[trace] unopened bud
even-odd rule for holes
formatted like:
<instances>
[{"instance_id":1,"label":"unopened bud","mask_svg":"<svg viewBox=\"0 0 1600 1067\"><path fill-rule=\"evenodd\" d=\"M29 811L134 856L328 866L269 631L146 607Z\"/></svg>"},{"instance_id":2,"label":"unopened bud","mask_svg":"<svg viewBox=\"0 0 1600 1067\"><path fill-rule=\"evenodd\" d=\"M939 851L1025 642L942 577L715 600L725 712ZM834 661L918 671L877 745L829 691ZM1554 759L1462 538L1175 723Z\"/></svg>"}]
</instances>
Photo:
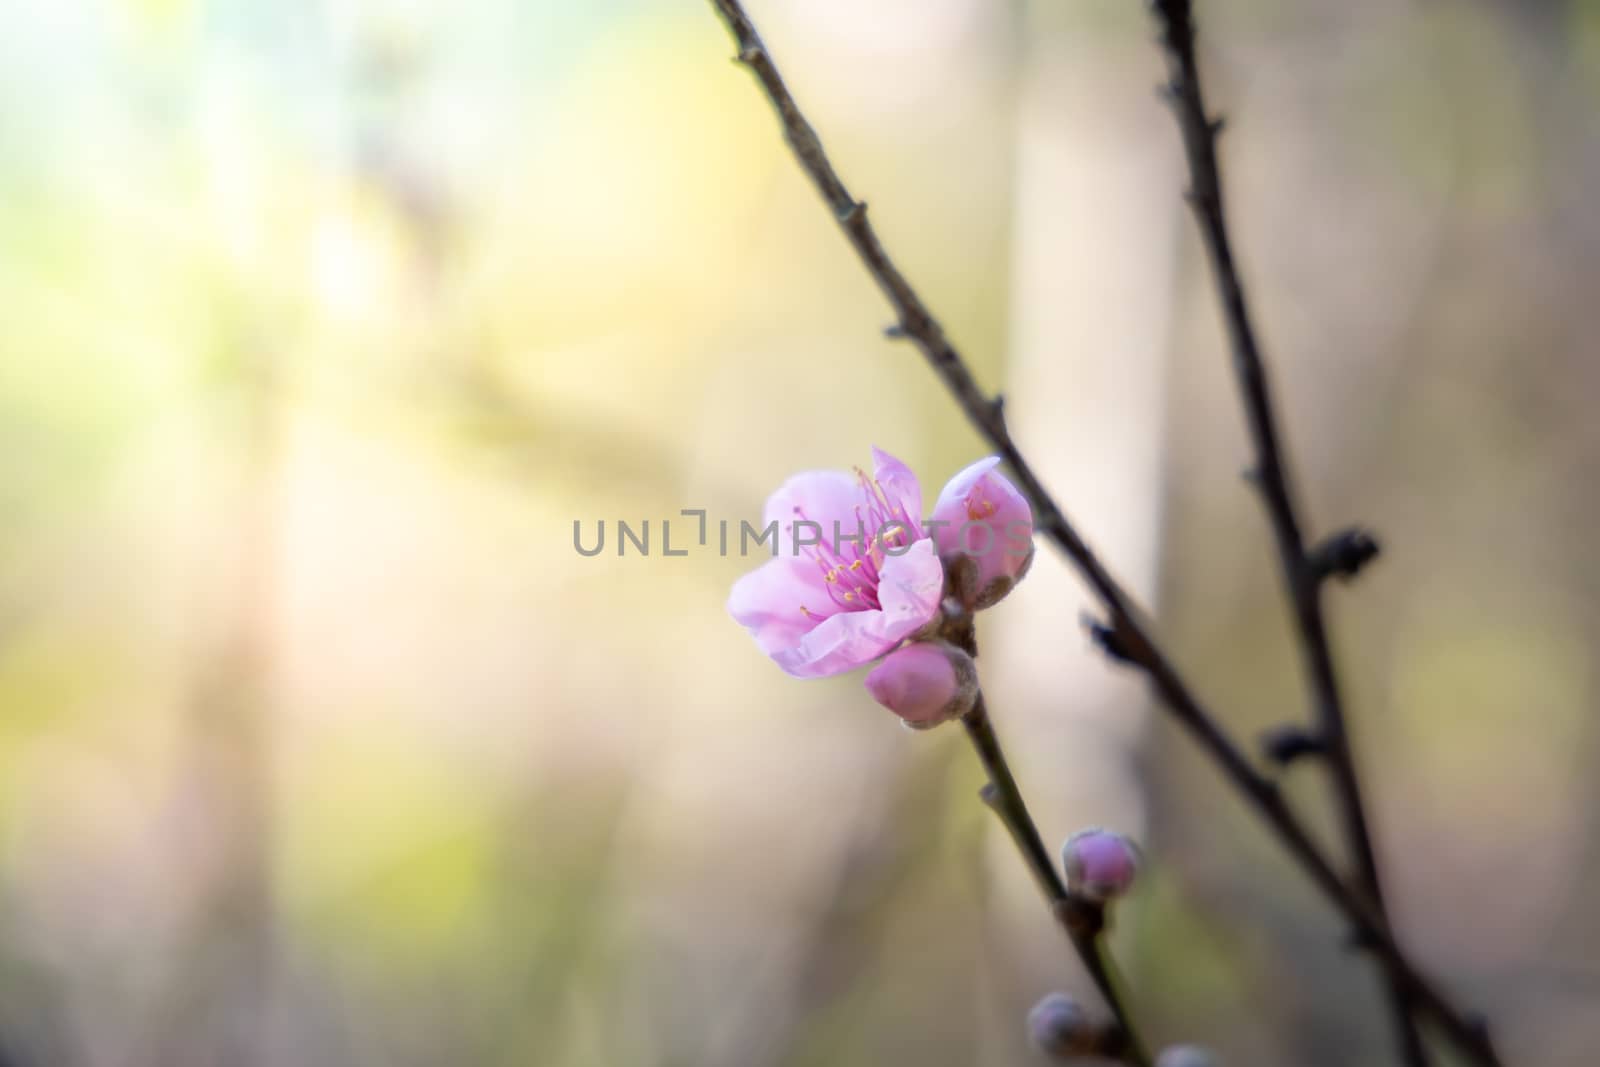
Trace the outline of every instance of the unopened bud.
<instances>
[{"instance_id":1,"label":"unopened bud","mask_svg":"<svg viewBox=\"0 0 1600 1067\"><path fill-rule=\"evenodd\" d=\"M1219 1067L1220 1060L1209 1050L1199 1045L1175 1045L1162 1050L1157 1058L1155 1067Z\"/></svg>"},{"instance_id":2,"label":"unopened bud","mask_svg":"<svg viewBox=\"0 0 1600 1067\"><path fill-rule=\"evenodd\" d=\"M1063 847L1063 864L1070 890L1098 900L1109 900L1125 894L1134 883L1140 860L1139 850L1127 837L1110 830L1091 828L1072 834Z\"/></svg>"},{"instance_id":3,"label":"unopened bud","mask_svg":"<svg viewBox=\"0 0 1600 1067\"><path fill-rule=\"evenodd\" d=\"M865 686L874 698L914 728L928 728L964 714L972 708L977 692L976 666L966 653L943 641L912 642L887 655L864 679Z\"/></svg>"},{"instance_id":4,"label":"unopened bud","mask_svg":"<svg viewBox=\"0 0 1600 1067\"><path fill-rule=\"evenodd\" d=\"M1030 1038L1040 1050L1053 1057L1063 1058L1093 1052L1098 1044L1101 1028L1094 1023L1078 1001L1066 993L1053 992L1040 999L1029 1013L1027 1021Z\"/></svg>"},{"instance_id":5,"label":"unopened bud","mask_svg":"<svg viewBox=\"0 0 1600 1067\"><path fill-rule=\"evenodd\" d=\"M992 606L1010 592L1027 571L1033 559L1033 515L1028 501L998 469L1000 457L990 457L972 464L954 476L942 491L930 517L940 557L948 562L965 553L977 564L966 602L977 609Z\"/></svg>"}]
</instances>

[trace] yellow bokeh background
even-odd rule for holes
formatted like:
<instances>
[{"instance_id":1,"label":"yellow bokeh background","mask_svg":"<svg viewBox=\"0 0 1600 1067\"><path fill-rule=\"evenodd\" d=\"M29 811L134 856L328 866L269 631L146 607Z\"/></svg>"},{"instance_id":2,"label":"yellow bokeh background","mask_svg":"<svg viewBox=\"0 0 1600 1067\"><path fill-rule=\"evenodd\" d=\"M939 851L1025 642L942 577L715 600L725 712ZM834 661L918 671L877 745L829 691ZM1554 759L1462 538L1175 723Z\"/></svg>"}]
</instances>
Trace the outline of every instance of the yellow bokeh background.
<instances>
[{"instance_id":1,"label":"yellow bokeh background","mask_svg":"<svg viewBox=\"0 0 1600 1067\"><path fill-rule=\"evenodd\" d=\"M756 561L716 552L716 523L758 519L764 496L795 470L863 464L875 444L911 461L927 496L985 449L911 347L883 338L891 314L783 146L773 117L705 2L16 0L0 9L0 1064L171 1066L214 1064L848 1065L1026 1063L1025 1010L1050 988L1089 988L975 793L980 774L956 731L903 732L851 678L787 680L724 613L728 585ZM1200 6L1210 94L1230 119L1224 146L1231 210L1308 509L1319 531L1368 522L1387 547L1370 574L1331 595L1337 649L1395 916L1404 941L1463 1001L1487 1012L1509 1063L1588 1064L1596 1038L1595 810L1597 581L1600 224L1590 202L1600 174L1600 7L1586 0L1445 7L1225 1ZM889 246L989 388L1006 390L1016 435L1084 532L1143 598L1181 666L1244 742L1305 706L1264 519L1238 473L1247 453L1204 261L1181 209L1179 145L1153 91L1162 69L1144 10L1112 0L750 0L779 62ZM1332 916L1135 680L1093 653L1078 621L1093 600L1043 543L1032 576L983 622L985 680L1020 777L1052 842L1090 821L1116 824L1145 843L1146 874L1119 914L1113 941L1152 1034L1214 1045L1228 1064L1381 1062L1391 1051L1376 983ZM1318 772L1294 769L1285 788L1321 832L1335 830ZM651 554L616 553L618 522L651 523ZM683 508L707 511L712 544L699 547Z\"/></svg>"}]
</instances>

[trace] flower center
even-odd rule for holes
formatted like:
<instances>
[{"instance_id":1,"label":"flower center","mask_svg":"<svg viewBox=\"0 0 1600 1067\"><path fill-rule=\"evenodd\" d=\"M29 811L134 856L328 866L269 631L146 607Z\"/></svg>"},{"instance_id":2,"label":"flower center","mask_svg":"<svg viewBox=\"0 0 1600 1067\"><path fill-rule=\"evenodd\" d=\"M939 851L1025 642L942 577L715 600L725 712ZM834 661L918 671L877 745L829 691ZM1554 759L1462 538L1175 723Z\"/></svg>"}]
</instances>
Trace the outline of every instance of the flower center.
<instances>
[{"instance_id":1,"label":"flower center","mask_svg":"<svg viewBox=\"0 0 1600 1067\"><path fill-rule=\"evenodd\" d=\"M857 525L854 531L843 528L823 529L821 543L801 550L817 564L834 609L846 611L881 610L878 592L882 568L891 549L900 549L908 546L922 534L911 522L904 503L891 498L880 483L858 468L856 472L862 499L853 509ZM799 610L803 616L814 620L825 616L801 604ZM812 522L797 505L793 510L797 518Z\"/></svg>"}]
</instances>

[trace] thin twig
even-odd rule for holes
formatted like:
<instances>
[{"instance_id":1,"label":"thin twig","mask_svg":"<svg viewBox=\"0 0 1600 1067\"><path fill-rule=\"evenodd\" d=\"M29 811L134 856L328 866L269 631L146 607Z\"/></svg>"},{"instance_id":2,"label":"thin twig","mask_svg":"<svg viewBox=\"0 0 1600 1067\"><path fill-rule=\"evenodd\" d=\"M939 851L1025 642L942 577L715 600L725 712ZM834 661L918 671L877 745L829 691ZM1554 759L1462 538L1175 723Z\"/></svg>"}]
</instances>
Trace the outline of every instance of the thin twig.
<instances>
[{"instance_id":1,"label":"thin twig","mask_svg":"<svg viewBox=\"0 0 1600 1067\"><path fill-rule=\"evenodd\" d=\"M1024 801L992 725L981 691L973 708L961 719L990 781L981 794L985 803L994 811L1009 832L1040 889L1050 904L1053 916L1064 929L1118 1025L1119 1047L1113 1051L1119 1058L1138 1067L1149 1067L1149 1054L1135 1027L1117 971L1104 941L1105 916L1103 903L1069 891L1057 870Z\"/></svg>"},{"instance_id":2,"label":"thin twig","mask_svg":"<svg viewBox=\"0 0 1600 1067\"><path fill-rule=\"evenodd\" d=\"M1191 0L1154 0L1171 77L1166 92L1181 131L1190 178L1188 200L1201 233L1216 285L1255 457L1252 474L1272 526L1284 583L1293 607L1317 723L1318 750L1330 770L1344 838L1356 864L1358 883L1368 896L1376 919L1388 926L1380 878L1352 752L1321 601L1321 590L1329 571L1308 552L1293 498L1290 476L1271 399L1267 370L1253 328L1227 229L1215 141L1220 124L1207 113L1199 77ZM1411 995L1394 975L1386 981L1402 1057L1412 1067L1428 1067L1429 1056L1418 1029Z\"/></svg>"},{"instance_id":3,"label":"thin twig","mask_svg":"<svg viewBox=\"0 0 1600 1067\"><path fill-rule=\"evenodd\" d=\"M740 61L752 71L778 113L783 132L801 166L815 184L852 246L899 316L893 335L913 341L972 423L1006 461L1034 509L1036 525L1060 547L1102 603L1110 620L1103 632L1119 657L1144 671L1164 706L1191 734L1315 884L1454 1043L1475 1062L1489 1067L1500 1063L1481 1025L1456 1008L1409 960L1371 908L1364 894L1349 888L1281 796L1275 783L1260 773L1193 694L1141 621L1141 611L1084 541L1043 486L1009 434L1000 397L990 398L976 383L964 360L945 337L942 329L888 255L867 219L865 205L852 198L823 150L815 130L804 117L739 0L711 0L735 40Z\"/></svg>"}]
</instances>

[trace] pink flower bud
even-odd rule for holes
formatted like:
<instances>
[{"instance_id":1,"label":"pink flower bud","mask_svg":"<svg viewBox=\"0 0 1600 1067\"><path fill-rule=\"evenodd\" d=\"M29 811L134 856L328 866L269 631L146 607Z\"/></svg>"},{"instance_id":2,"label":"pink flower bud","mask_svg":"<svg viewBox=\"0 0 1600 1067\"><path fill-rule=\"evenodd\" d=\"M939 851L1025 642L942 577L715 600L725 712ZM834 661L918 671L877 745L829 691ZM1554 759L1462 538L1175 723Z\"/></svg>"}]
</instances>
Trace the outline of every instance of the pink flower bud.
<instances>
[{"instance_id":1,"label":"pink flower bud","mask_svg":"<svg viewBox=\"0 0 1600 1067\"><path fill-rule=\"evenodd\" d=\"M1066 993L1052 992L1038 1001L1028 1014L1027 1023L1030 1037L1035 1046L1053 1058L1065 1058L1095 1051L1102 1029L1094 1024L1078 1001Z\"/></svg>"},{"instance_id":2,"label":"pink flower bud","mask_svg":"<svg viewBox=\"0 0 1600 1067\"><path fill-rule=\"evenodd\" d=\"M1166 1048L1158 1055L1155 1067L1219 1067L1219 1059L1209 1050L1197 1045L1178 1045Z\"/></svg>"},{"instance_id":3,"label":"pink flower bud","mask_svg":"<svg viewBox=\"0 0 1600 1067\"><path fill-rule=\"evenodd\" d=\"M1070 889L1097 900L1109 900L1127 893L1134 882L1140 860L1139 851L1132 841L1120 834L1100 828L1089 828L1070 835L1063 848L1063 864Z\"/></svg>"},{"instance_id":4,"label":"pink flower bud","mask_svg":"<svg viewBox=\"0 0 1600 1067\"><path fill-rule=\"evenodd\" d=\"M1033 523L1030 505L1012 483L996 470L1000 458L990 457L968 466L949 481L941 493L928 523L942 558L961 552L971 556L978 563L975 607L986 608L1002 599L1028 570L1033 558Z\"/></svg>"},{"instance_id":5,"label":"pink flower bud","mask_svg":"<svg viewBox=\"0 0 1600 1067\"><path fill-rule=\"evenodd\" d=\"M901 717L909 726L927 728L963 714L971 708L976 695L976 667L967 654L943 641L910 643L886 656L865 678L865 684L874 699Z\"/></svg>"}]
</instances>

